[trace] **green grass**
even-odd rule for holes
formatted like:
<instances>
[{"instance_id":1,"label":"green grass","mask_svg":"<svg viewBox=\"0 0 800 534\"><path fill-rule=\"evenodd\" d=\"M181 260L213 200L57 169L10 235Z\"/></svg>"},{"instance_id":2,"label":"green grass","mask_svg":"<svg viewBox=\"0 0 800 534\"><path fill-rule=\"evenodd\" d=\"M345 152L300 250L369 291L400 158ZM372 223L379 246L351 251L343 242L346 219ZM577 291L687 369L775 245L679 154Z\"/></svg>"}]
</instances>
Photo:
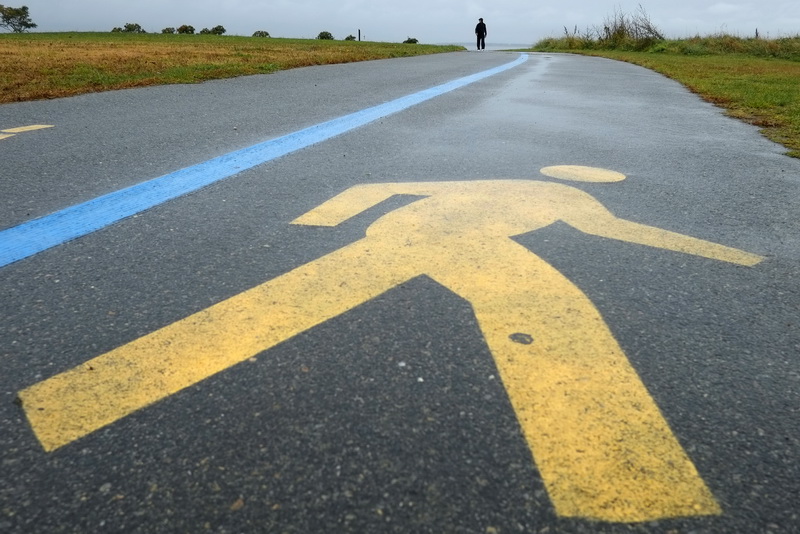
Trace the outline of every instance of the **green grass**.
<instances>
[{"instance_id":1,"label":"green grass","mask_svg":"<svg viewBox=\"0 0 800 534\"><path fill-rule=\"evenodd\" d=\"M108 33L46 33L0 34L0 103L61 97L91 92L161 84L194 83L206 80L265 73L305 66L393 58L464 50L463 47L370 42L245 37L233 36Z\"/></svg>"},{"instance_id":2,"label":"green grass","mask_svg":"<svg viewBox=\"0 0 800 534\"><path fill-rule=\"evenodd\" d=\"M766 137L785 146L790 156L800 158L800 36L773 40L747 39L727 35L681 40L664 40L643 45L632 41L618 43L617 49L610 49L599 40L572 35L557 39L547 39L535 44L534 51L569 52L600 56L640 65L663 74L681 83L705 99L725 109L729 115L758 126Z\"/></svg>"}]
</instances>

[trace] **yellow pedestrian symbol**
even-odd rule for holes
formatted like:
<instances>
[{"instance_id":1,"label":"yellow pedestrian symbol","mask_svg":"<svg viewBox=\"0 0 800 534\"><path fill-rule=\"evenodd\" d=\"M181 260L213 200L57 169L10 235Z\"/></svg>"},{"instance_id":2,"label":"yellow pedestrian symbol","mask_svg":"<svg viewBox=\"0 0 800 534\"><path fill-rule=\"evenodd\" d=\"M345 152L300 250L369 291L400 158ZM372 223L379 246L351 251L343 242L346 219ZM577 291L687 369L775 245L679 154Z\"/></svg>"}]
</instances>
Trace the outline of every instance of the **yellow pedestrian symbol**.
<instances>
[{"instance_id":1,"label":"yellow pedestrian symbol","mask_svg":"<svg viewBox=\"0 0 800 534\"><path fill-rule=\"evenodd\" d=\"M566 184L531 180L490 180L482 181L393 183L356 185L298 218L292 224L334 226L397 194L423 197L378 219L368 228L365 238L26 389L18 394L33 429L46 450L52 451L249 358L420 275L424 274L470 302L557 514L619 522L636 522L672 517L720 514L720 508L592 302L569 279L511 238L562 221L585 233L747 266L758 264L763 257L721 245L618 218L590 195ZM549 177L578 181L613 182L626 178L623 174L596 168L561 166L541 169Z\"/></svg>"}]
</instances>

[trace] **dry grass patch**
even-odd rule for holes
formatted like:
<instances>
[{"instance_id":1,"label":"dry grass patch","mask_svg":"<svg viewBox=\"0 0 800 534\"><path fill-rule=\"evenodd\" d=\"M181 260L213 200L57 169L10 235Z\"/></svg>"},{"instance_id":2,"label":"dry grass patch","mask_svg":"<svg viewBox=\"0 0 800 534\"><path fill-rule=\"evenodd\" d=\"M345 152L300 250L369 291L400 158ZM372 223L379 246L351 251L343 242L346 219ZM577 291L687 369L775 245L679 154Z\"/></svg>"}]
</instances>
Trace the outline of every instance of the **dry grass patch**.
<instances>
[{"instance_id":1,"label":"dry grass patch","mask_svg":"<svg viewBox=\"0 0 800 534\"><path fill-rule=\"evenodd\" d=\"M262 74L284 69L315 65L340 63L464 50L460 47L357 42L304 40L224 36L99 33L77 33L39 34L0 34L0 103L70 96L83 93L169 83L193 83L206 80L254 74Z\"/></svg>"}]
</instances>

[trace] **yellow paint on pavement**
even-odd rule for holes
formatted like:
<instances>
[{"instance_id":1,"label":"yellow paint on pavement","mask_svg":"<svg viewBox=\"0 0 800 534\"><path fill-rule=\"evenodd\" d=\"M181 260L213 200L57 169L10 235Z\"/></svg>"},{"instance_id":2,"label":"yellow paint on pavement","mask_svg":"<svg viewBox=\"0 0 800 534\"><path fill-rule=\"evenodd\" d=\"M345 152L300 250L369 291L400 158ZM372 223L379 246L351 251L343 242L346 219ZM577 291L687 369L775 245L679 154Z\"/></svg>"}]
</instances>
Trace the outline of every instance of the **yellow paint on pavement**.
<instances>
[{"instance_id":1,"label":"yellow paint on pavement","mask_svg":"<svg viewBox=\"0 0 800 534\"><path fill-rule=\"evenodd\" d=\"M9 133L13 134L31 131L53 127L53 125L31 125L27 126L13 128L0 130L5 133Z\"/></svg>"},{"instance_id":2,"label":"yellow paint on pavement","mask_svg":"<svg viewBox=\"0 0 800 534\"><path fill-rule=\"evenodd\" d=\"M617 218L587 193L563 184L529 180L492 180L488 181L372 184L353 187L293 221L297 224L333 226L396 194L405 194L425 197L381 217L369 227L363 239L24 390L18 394L34 431L48 452L57 449L355 307L416 276L427 275L470 302L558 515L621 522L636 522L671 517L719 514L721 510L591 301L557 270L510 238L561 221L585 233L745 265L754 265L764 258L744 251ZM594 181L617 181L622 175L601 169L567 166L545 168L547 176Z\"/></svg>"},{"instance_id":3,"label":"yellow paint on pavement","mask_svg":"<svg viewBox=\"0 0 800 534\"><path fill-rule=\"evenodd\" d=\"M28 126L18 127L0 130L0 140L8 138L20 133L42 129L54 127L53 125L30 125Z\"/></svg>"},{"instance_id":4,"label":"yellow paint on pavement","mask_svg":"<svg viewBox=\"0 0 800 534\"><path fill-rule=\"evenodd\" d=\"M544 167L539 171L545 175L554 178L573 181L603 183L611 183L621 181L627 178L625 175L615 171L604 169L570 165Z\"/></svg>"}]
</instances>

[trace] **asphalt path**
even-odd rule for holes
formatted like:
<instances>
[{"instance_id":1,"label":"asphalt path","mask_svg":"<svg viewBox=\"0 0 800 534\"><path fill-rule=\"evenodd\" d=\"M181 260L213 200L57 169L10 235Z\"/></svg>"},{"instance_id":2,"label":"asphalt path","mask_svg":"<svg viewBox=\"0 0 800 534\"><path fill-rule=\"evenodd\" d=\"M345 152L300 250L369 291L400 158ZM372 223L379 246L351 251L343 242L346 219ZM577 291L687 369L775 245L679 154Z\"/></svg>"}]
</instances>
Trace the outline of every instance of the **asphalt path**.
<instances>
[{"instance_id":1,"label":"asphalt path","mask_svg":"<svg viewBox=\"0 0 800 534\"><path fill-rule=\"evenodd\" d=\"M467 533L552 532L800 532L800 327L800 163L761 135L666 78L639 67L598 58L533 54L521 64L276 158L233 172L231 176L0 268L0 532L463 532ZM624 521L560 513L551 475L543 475L543 454L535 451L492 341L476 318L477 305L425 270L248 358L99 428L51 447L33 430L23 391L258 286L293 277L308 265L362 241L370 225L417 206L424 195L407 189L361 207L335 225L291 224L310 211L357 185L486 181L503 190L503 180L535 181L578 189L622 219L759 256L751 266L593 235L561 220L512 238L581 291L596 309L711 495L719 511ZM147 88L0 106L0 164L0 229L11 229L49 214L275 139L516 61L518 53L486 51L309 68L195 85ZM613 183L565 181L541 169L555 166L613 171L627 178ZM320 266L318 292L329 291L330 275ZM512 342L536 346L537 339L513 334ZM588 474L599 488L614 475ZM575 433L566 420L562 434ZM33 124L50 128L15 130Z\"/></svg>"}]
</instances>

